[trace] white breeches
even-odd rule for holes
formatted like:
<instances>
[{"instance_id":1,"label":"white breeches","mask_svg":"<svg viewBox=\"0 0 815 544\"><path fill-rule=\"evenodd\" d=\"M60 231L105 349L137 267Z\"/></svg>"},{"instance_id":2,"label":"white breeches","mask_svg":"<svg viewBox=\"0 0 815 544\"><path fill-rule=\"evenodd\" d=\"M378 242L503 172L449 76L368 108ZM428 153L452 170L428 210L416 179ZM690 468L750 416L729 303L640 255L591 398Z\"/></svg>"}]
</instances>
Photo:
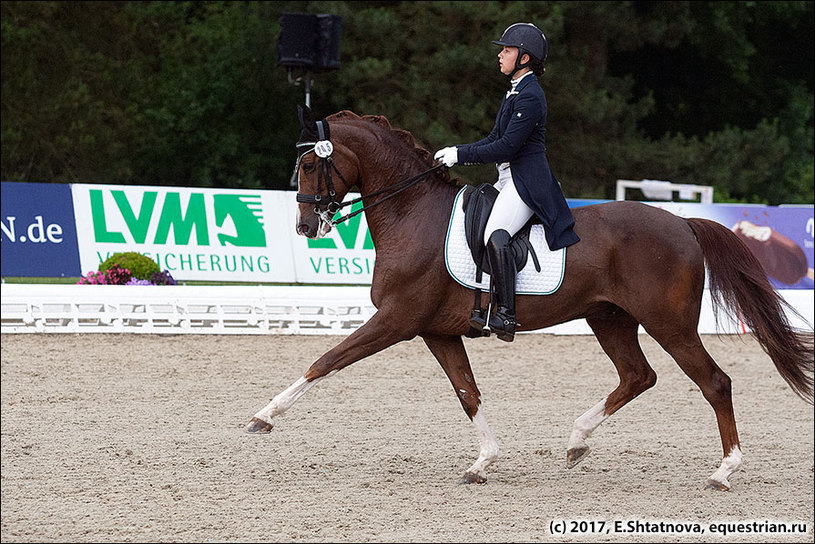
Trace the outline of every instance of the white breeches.
<instances>
[{"instance_id":1,"label":"white breeches","mask_svg":"<svg viewBox=\"0 0 815 544\"><path fill-rule=\"evenodd\" d=\"M500 229L506 230L510 236L515 235L528 221L535 214L523 201L517 192L508 163L503 163L498 166L499 177L495 185L499 193L486 225L484 236L485 245L489 240L491 235L496 231Z\"/></svg>"}]
</instances>

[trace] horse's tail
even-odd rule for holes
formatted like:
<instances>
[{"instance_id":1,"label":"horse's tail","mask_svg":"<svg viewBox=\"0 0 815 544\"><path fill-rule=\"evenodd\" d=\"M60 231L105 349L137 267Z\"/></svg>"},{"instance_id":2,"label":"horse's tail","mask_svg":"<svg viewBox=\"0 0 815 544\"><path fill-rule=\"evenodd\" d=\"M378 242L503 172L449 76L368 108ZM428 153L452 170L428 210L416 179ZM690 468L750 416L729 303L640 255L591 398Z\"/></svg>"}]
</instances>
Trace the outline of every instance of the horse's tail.
<instances>
[{"instance_id":1,"label":"horse's tail","mask_svg":"<svg viewBox=\"0 0 815 544\"><path fill-rule=\"evenodd\" d=\"M691 218L686 220L693 231L702 250L708 271L708 281L713 309L717 324L720 310L735 311L750 328L762 347L772 360L778 371L796 393L812 405L813 398L813 335L797 331L790 325L784 310L789 309L794 315L801 316L772 287L761 264L748 247L732 232L720 224L707 219Z\"/></svg>"}]
</instances>

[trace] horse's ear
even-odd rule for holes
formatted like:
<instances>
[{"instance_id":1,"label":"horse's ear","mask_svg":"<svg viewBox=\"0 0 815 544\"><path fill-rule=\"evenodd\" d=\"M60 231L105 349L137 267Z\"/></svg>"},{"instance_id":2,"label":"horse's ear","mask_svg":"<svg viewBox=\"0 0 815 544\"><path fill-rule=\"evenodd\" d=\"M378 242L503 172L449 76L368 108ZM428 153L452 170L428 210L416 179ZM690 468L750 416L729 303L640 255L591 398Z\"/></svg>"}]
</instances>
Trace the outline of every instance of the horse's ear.
<instances>
[{"instance_id":1,"label":"horse's ear","mask_svg":"<svg viewBox=\"0 0 815 544\"><path fill-rule=\"evenodd\" d=\"M305 105L298 105L298 115L302 129L300 137L300 141L315 141L318 137L318 132L317 125L310 108Z\"/></svg>"},{"instance_id":2,"label":"horse's ear","mask_svg":"<svg viewBox=\"0 0 815 544\"><path fill-rule=\"evenodd\" d=\"M312 110L306 105L298 105L298 115L301 126L303 129L307 129L316 128L316 122L313 117Z\"/></svg>"}]
</instances>

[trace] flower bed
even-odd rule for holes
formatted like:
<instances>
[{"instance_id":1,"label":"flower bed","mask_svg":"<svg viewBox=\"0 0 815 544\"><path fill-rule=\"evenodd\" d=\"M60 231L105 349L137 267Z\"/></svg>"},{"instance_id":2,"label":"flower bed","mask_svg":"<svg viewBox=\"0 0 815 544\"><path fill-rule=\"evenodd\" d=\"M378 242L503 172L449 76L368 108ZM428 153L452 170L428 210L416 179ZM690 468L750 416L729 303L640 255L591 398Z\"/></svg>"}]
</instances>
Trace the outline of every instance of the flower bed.
<instances>
[{"instance_id":1,"label":"flower bed","mask_svg":"<svg viewBox=\"0 0 815 544\"><path fill-rule=\"evenodd\" d=\"M93 271L89 272L76 283L82 285L177 285L177 283L168 270L153 273L150 279L141 279L133 276L130 270L117 265L113 265L104 272L100 271Z\"/></svg>"},{"instance_id":2,"label":"flower bed","mask_svg":"<svg viewBox=\"0 0 815 544\"><path fill-rule=\"evenodd\" d=\"M92 271L78 281L78 284L87 285L178 285L168 270L160 271L158 265L150 258L135 252L115 253L102 263L98 271Z\"/></svg>"}]
</instances>

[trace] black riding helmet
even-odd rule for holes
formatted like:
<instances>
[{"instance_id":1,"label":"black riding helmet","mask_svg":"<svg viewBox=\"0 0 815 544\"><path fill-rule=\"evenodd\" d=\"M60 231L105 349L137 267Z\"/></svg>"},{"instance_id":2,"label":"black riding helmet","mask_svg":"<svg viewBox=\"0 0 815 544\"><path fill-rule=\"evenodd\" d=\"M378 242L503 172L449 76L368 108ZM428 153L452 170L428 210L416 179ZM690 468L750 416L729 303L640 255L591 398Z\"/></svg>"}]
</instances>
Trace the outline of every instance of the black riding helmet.
<instances>
[{"instance_id":1,"label":"black riding helmet","mask_svg":"<svg viewBox=\"0 0 815 544\"><path fill-rule=\"evenodd\" d=\"M506 29L499 40L491 42L495 45L517 47L519 51L516 61L515 69L511 75L526 66L534 60L544 62L548 55L548 42L543 32L531 23L515 23ZM532 58L529 63L521 64L521 58L525 52Z\"/></svg>"}]
</instances>

